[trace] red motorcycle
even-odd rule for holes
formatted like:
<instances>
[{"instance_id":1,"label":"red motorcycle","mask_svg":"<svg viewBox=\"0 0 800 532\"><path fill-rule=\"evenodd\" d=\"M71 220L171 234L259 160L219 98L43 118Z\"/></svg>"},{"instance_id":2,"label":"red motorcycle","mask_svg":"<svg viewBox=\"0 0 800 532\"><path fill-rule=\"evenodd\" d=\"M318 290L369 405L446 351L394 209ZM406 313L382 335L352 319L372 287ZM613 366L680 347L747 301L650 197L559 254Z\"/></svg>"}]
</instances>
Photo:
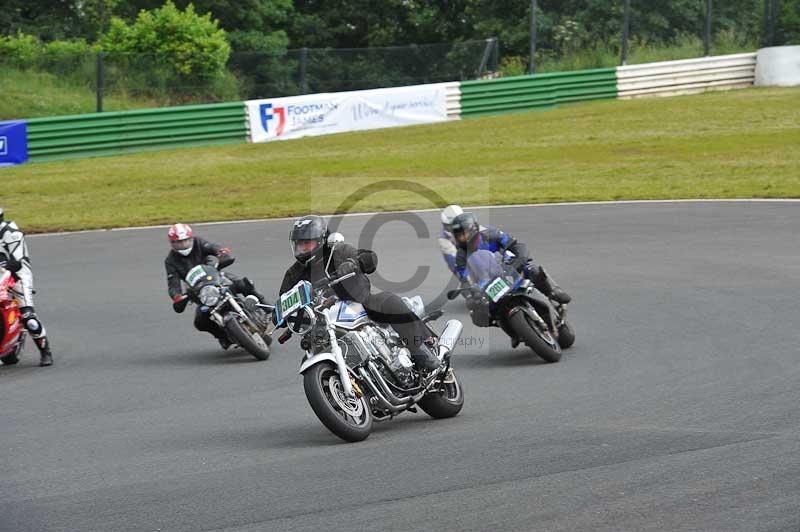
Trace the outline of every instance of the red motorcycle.
<instances>
[{"instance_id":1,"label":"red motorcycle","mask_svg":"<svg viewBox=\"0 0 800 532\"><path fill-rule=\"evenodd\" d=\"M12 273L0 266L0 317L2 321L0 325L0 361L5 365L16 364L19 360L19 356L24 346L25 336L25 331L22 325L18 302L13 290L15 283Z\"/></svg>"}]
</instances>

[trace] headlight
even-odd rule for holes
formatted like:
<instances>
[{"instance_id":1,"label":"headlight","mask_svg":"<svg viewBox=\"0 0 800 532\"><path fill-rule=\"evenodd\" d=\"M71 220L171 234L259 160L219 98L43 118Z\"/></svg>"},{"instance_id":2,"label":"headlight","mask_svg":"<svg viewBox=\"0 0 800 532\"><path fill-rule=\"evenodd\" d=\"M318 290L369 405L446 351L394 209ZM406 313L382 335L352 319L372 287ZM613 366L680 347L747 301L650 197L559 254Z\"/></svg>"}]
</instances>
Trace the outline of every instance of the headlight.
<instances>
[{"instance_id":1,"label":"headlight","mask_svg":"<svg viewBox=\"0 0 800 532\"><path fill-rule=\"evenodd\" d=\"M210 306L214 306L219 302L221 295L220 289L218 287L211 285L203 287L200 291L199 296L200 301L203 305Z\"/></svg>"}]
</instances>

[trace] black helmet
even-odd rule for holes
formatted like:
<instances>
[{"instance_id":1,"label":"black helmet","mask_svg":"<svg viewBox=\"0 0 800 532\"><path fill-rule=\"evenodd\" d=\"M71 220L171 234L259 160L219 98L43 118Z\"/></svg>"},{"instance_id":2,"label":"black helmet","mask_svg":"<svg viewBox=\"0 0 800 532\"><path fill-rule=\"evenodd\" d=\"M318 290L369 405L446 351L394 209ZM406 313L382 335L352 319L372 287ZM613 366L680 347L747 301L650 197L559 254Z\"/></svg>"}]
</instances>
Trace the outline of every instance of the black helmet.
<instances>
[{"instance_id":1,"label":"black helmet","mask_svg":"<svg viewBox=\"0 0 800 532\"><path fill-rule=\"evenodd\" d=\"M474 249L477 245L477 241L480 236L480 227L476 217L473 213L465 212L453 218L451 225L452 233L458 246L464 249Z\"/></svg>"},{"instance_id":2,"label":"black helmet","mask_svg":"<svg viewBox=\"0 0 800 532\"><path fill-rule=\"evenodd\" d=\"M290 234L290 240L293 253L298 262L307 263L322 251L329 232L327 223L321 216L315 215L306 215L294 221Z\"/></svg>"}]
</instances>

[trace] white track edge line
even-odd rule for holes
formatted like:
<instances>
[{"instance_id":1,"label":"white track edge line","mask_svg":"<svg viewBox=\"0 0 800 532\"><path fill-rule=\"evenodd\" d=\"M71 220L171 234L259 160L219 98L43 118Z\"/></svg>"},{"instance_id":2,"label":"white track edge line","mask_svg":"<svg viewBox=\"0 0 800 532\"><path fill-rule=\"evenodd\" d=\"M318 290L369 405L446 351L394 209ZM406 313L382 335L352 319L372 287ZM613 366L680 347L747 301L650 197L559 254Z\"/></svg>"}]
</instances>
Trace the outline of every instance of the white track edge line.
<instances>
[{"instance_id":1,"label":"white track edge line","mask_svg":"<svg viewBox=\"0 0 800 532\"><path fill-rule=\"evenodd\" d=\"M694 199L632 200L564 202L497 205L469 206L465 208L471 210L566 206L609 206L633 204L660 204L683 203L800 203L800 198L774 198L722 199ZM116 231L133 231L162 228L168 228L170 224L102 229L95 229L75 231L42 233L26 235L28 238L50 236L66 236L93 233L102 233ZM229 224L240 224L295 220L297 216L285 217L203 222L192 222L192 226L209 226ZM393 214L406 212L419 213L440 211L439 207L438 208L414 209L391 211L348 213L339 216L353 217L360 216L371 216L381 214ZM326 218L334 214L325 214Z\"/></svg>"}]
</instances>

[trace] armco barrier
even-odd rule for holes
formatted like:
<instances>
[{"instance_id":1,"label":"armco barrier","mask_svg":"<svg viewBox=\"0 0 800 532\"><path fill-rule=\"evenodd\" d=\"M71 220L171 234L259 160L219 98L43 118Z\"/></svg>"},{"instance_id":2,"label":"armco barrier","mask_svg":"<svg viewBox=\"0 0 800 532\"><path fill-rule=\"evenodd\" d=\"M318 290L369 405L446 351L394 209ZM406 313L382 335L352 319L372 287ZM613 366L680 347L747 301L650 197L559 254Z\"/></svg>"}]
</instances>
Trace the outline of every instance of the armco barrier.
<instances>
[{"instance_id":1,"label":"armco barrier","mask_svg":"<svg viewBox=\"0 0 800 532\"><path fill-rule=\"evenodd\" d=\"M617 84L615 68L606 68L571 72L548 73L529 76L510 77L484 81L467 81L461 83L461 118L467 118L500 113L524 111L539 108L546 108L562 103L602 99L612 99L617 97Z\"/></svg>"},{"instance_id":2,"label":"armco barrier","mask_svg":"<svg viewBox=\"0 0 800 532\"><path fill-rule=\"evenodd\" d=\"M447 83L446 90L446 98L448 119L454 120L461 118L461 94L460 87L461 83L457 82Z\"/></svg>"},{"instance_id":3,"label":"armco barrier","mask_svg":"<svg viewBox=\"0 0 800 532\"><path fill-rule=\"evenodd\" d=\"M749 87L753 85L755 75L756 53L745 53L729 55L618 67L617 71L619 98L624 99L657 96L669 96L702 92L709 90L720 90Z\"/></svg>"},{"instance_id":4,"label":"armco barrier","mask_svg":"<svg viewBox=\"0 0 800 532\"><path fill-rule=\"evenodd\" d=\"M29 154L31 162L119 154L129 152L178 147L245 142L247 137L244 102L185 106L33 119L28 120L28 140Z\"/></svg>"}]
</instances>

